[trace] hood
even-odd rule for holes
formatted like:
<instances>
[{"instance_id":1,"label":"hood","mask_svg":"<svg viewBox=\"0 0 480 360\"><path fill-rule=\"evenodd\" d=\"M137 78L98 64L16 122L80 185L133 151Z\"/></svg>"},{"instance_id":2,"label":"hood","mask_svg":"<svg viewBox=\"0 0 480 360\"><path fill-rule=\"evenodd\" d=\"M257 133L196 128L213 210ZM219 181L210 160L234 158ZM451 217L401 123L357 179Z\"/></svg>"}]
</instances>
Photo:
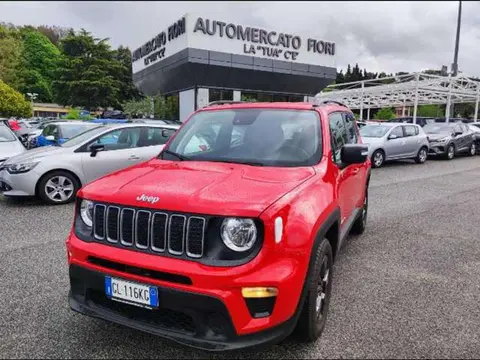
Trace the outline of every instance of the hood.
<instances>
[{"instance_id":1,"label":"hood","mask_svg":"<svg viewBox=\"0 0 480 360\"><path fill-rule=\"evenodd\" d=\"M256 217L278 199L314 175L316 171L311 167L292 168L260 167L227 163L184 161L173 162L154 159L148 162L122 170L104 177L84 187L79 194L82 197L99 201L126 205L200 214L245 216ZM143 195L147 197L159 197L158 201L153 204L136 199Z\"/></svg>"},{"instance_id":2,"label":"hood","mask_svg":"<svg viewBox=\"0 0 480 360\"><path fill-rule=\"evenodd\" d=\"M64 151L65 149L55 146L44 146L46 147L41 147L33 149L23 152L19 155L13 157L8 160L5 164L10 163L14 163L34 161L35 160L40 159L48 155L48 156L56 153Z\"/></svg>"},{"instance_id":3,"label":"hood","mask_svg":"<svg viewBox=\"0 0 480 360\"><path fill-rule=\"evenodd\" d=\"M451 138L451 134L447 132L443 132L445 133L426 133L427 137L428 137L429 141L436 141L445 138Z\"/></svg>"},{"instance_id":4,"label":"hood","mask_svg":"<svg viewBox=\"0 0 480 360\"><path fill-rule=\"evenodd\" d=\"M0 160L7 159L15 156L22 153L26 152L26 150L24 146L18 141L11 141L7 142L0 142Z\"/></svg>"}]
</instances>

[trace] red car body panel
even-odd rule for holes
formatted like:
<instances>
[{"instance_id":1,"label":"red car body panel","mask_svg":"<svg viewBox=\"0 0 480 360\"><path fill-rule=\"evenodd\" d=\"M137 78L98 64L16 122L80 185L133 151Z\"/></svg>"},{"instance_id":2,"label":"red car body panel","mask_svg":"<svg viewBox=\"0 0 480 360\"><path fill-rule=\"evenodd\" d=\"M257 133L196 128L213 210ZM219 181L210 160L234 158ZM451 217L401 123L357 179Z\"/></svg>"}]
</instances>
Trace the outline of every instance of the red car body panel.
<instances>
[{"instance_id":1,"label":"red car body panel","mask_svg":"<svg viewBox=\"0 0 480 360\"><path fill-rule=\"evenodd\" d=\"M291 168L273 167L256 167L239 164L198 161L170 161L155 159L108 175L86 186L79 191L78 197L99 202L172 211L186 211L190 213L260 218L264 225L264 239L262 248L254 258L245 264L231 267L209 266L196 262L131 251L80 240L72 230L67 240L68 258L69 263L133 281L208 295L219 299L227 306L237 335L251 334L277 326L291 319L298 307L307 273L313 245L320 228L331 214L340 208L339 231L343 231L346 221L356 208L362 208L370 165L369 160L362 164L351 165L341 170L332 161L328 114L337 111L348 111L344 106L329 105L314 108L321 120L323 156L316 166ZM192 279L192 285L175 284L96 266L86 261L90 255L132 266L185 275ZM277 287L279 292L273 313L269 317L254 319L250 314L241 293L242 287L268 286ZM312 104L296 103L250 103L224 106L212 106L200 111L213 111L228 108L262 108L312 110ZM279 243L275 243L274 222L278 216L283 219L283 236ZM154 204L137 203L136 198L142 194L158 196L161 200ZM334 253L342 245L338 243ZM166 146L175 139L175 134Z\"/></svg>"}]
</instances>

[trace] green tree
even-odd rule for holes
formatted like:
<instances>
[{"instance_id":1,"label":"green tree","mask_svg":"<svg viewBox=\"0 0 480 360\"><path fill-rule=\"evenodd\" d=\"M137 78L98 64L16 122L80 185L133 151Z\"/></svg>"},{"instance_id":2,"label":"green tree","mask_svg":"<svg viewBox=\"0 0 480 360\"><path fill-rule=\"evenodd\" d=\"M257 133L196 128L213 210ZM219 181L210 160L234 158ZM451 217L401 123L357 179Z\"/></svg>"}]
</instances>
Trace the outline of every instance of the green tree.
<instances>
[{"instance_id":1,"label":"green tree","mask_svg":"<svg viewBox=\"0 0 480 360\"><path fill-rule=\"evenodd\" d=\"M32 112L31 104L26 100L23 95L9 86L4 82L0 79L0 116L8 117L12 116L23 117L27 117L31 116Z\"/></svg>"},{"instance_id":2,"label":"green tree","mask_svg":"<svg viewBox=\"0 0 480 360\"><path fill-rule=\"evenodd\" d=\"M41 25L43 26L38 26L36 29L42 34L48 38L51 42L53 44L57 47L61 46L60 45L60 41L66 37L67 35L73 31L73 29L56 26L51 26Z\"/></svg>"},{"instance_id":3,"label":"green tree","mask_svg":"<svg viewBox=\"0 0 480 360\"><path fill-rule=\"evenodd\" d=\"M70 33L61 43L61 50L62 54L53 84L56 102L65 106L68 105L82 107L92 110L101 107L109 107L120 108L121 90L123 83L120 79L124 64L116 59L106 39L101 40L93 37L90 33L83 29L78 33Z\"/></svg>"},{"instance_id":4,"label":"green tree","mask_svg":"<svg viewBox=\"0 0 480 360\"><path fill-rule=\"evenodd\" d=\"M376 113L374 118L378 120L389 120L395 118L395 114L393 110L393 108L382 108Z\"/></svg>"},{"instance_id":5,"label":"green tree","mask_svg":"<svg viewBox=\"0 0 480 360\"><path fill-rule=\"evenodd\" d=\"M118 69L119 71L118 78L122 83L119 93L118 97L118 101L121 103L131 100L140 100L141 96L138 90L133 83L132 76L132 61L131 52L128 47L124 47L120 46L118 49L113 52L114 59L120 62L122 66Z\"/></svg>"},{"instance_id":6,"label":"green tree","mask_svg":"<svg viewBox=\"0 0 480 360\"><path fill-rule=\"evenodd\" d=\"M20 33L16 28L10 25L0 24L0 79L7 84L15 89L19 89L21 85L21 77L18 75L21 68L21 64L20 62L23 44Z\"/></svg>"},{"instance_id":7,"label":"green tree","mask_svg":"<svg viewBox=\"0 0 480 360\"><path fill-rule=\"evenodd\" d=\"M432 105L419 105L417 109L417 116L424 117L438 117L443 115L443 111L440 107L440 105L430 104Z\"/></svg>"},{"instance_id":8,"label":"green tree","mask_svg":"<svg viewBox=\"0 0 480 360\"><path fill-rule=\"evenodd\" d=\"M152 106L153 97L148 96L138 100L129 100L122 104L123 110L126 115L130 118L140 117L139 118L145 117L149 117L154 114L154 109Z\"/></svg>"},{"instance_id":9,"label":"green tree","mask_svg":"<svg viewBox=\"0 0 480 360\"><path fill-rule=\"evenodd\" d=\"M72 120L91 120L92 118L92 116L88 115L81 115L81 109L73 108L75 109L70 109L68 113L64 116L62 117L63 119Z\"/></svg>"},{"instance_id":10,"label":"green tree","mask_svg":"<svg viewBox=\"0 0 480 360\"><path fill-rule=\"evenodd\" d=\"M155 97L154 114L155 118L159 119L170 120L179 120L179 99L177 94L172 96L159 96Z\"/></svg>"},{"instance_id":11,"label":"green tree","mask_svg":"<svg viewBox=\"0 0 480 360\"><path fill-rule=\"evenodd\" d=\"M42 102L50 102L53 100L52 91L52 84L55 70L58 64L60 57L60 52L56 46L52 44L50 40L32 27L24 27L21 31L24 46L21 56L21 63L22 69L20 73L23 81L19 89L23 93L33 92L38 94L37 101Z\"/></svg>"}]
</instances>

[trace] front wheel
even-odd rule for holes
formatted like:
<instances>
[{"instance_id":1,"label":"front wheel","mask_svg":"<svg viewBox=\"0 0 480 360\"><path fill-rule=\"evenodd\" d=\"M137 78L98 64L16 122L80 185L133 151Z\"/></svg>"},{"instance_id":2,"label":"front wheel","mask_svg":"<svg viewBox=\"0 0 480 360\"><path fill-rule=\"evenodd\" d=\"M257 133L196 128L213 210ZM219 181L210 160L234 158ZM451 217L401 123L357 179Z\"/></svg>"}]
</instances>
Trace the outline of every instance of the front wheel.
<instances>
[{"instance_id":1,"label":"front wheel","mask_svg":"<svg viewBox=\"0 0 480 360\"><path fill-rule=\"evenodd\" d=\"M378 168L382 166L384 162L385 159L385 155L383 151L381 150L377 150L373 153L372 158L372 164L374 168Z\"/></svg>"},{"instance_id":2,"label":"front wheel","mask_svg":"<svg viewBox=\"0 0 480 360\"><path fill-rule=\"evenodd\" d=\"M476 155L476 146L475 142L472 142L472 143L469 150L469 155L472 156Z\"/></svg>"},{"instance_id":3,"label":"front wheel","mask_svg":"<svg viewBox=\"0 0 480 360\"><path fill-rule=\"evenodd\" d=\"M46 202L50 204L63 204L71 202L75 199L75 196L80 187L78 180L70 173L65 171L54 171L43 176L39 182L38 187L38 195Z\"/></svg>"},{"instance_id":4,"label":"front wheel","mask_svg":"<svg viewBox=\"0 0 480 360\"><path fill-rule=\"evenodd\" d=\"M325 327L329 305L331 294L333 267L333 255L331 246L328 240L324 238L318 247L313 265L313 275L308 279L306 299L295 331L305 342L314 342L320 337Z\"/></svg>"},{"instance_id":5,"label":"front wheel","mask_svg":"<svg viewBox=\"0 0 480 360\"><path fill-rule=\"evenodd\" d=\"M451 144L447 147L446 158L448 160L452 160L454 158L455 154L455 148L453 144Z\"/></svg>"},{"instance_id":6,"label":"front wheel","mask_svg":"<svg viewBox=\"0 0 480 360\"><path fill-rule=\"evenodd\" d=\"M419 151L415 159L415 162L418 164L424 164L427 159L428 154L427 153L427 149L424 147L422 147Z\"/></svg>"}]
</instances>

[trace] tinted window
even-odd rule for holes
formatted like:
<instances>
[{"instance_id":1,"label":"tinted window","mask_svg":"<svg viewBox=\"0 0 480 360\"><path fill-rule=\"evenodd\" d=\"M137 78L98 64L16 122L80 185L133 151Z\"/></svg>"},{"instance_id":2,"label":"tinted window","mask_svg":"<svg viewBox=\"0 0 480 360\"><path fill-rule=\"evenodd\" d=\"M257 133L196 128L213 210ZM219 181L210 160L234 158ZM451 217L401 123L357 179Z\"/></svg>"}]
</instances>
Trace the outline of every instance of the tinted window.
<instances>
[{"instance_id":1,"label":"tinted window","mask_svg":"<svg viewBox=\"0 0 480 360\"><path fill-rule=\"evenodd\" d=\"M170 129L158 128L147 128L146 131L146 143L142 146L149 146L162 145L166 144L175 131L175 130Z\"/></svg>"},{"instance_id":2,"label":"tinted window","mask_svg":"<svg viewBox=\"0 0 480 360\"><path fill-rule=\"evenodd\" d=\"M404 136L402 128L402 126L397 126L399 127L395 127L391 132L389 136L394 135L398 138L400 138Z\"/></svg>"},{"instance_id":3,"label":"tinted window","mask_svg":"<svg viewBox=\"0 0 480 360\"><path fill-rule=\"evenodd\" d=\"M358 141L357 130L355 124L355 120L351 113L344 113L345 124L347 132L348 138L348 143L353 144L357 143Z\"/></svg>"},{"instance_id":4,"label":"tinted window","mask_svg":"<svg viewBox=\"0 0 480 360\"><path fill-rule=\"evenodd\" d=\"M320 120L316 111L307 111L272 109L231 109L225 110L202 111L196 114L178 131L169 146L168 150L188 157L193 160L257 163L266 166L303 166L312 165L318 162L321 156ZM173 156L163 152L162 157L166 159L178 160Z\"/></svg>"},{"instance_id":5,"label":"tinted window","mask_svg":"<svg viewBox=\"0 0 480 360\"><path fill-rule=\"evenodd\" d=\"M329 115L329 120L331 140L332 151L333 161L337 163L341 163L341 149L344 144L348 143L348 136L346 127L341 113L333 113Z\"/></svg>"},{"instance_id":6,"label":"tinted window","mask_svg":"<svg viewBox=\"0 0 480 360\"><path fill-rule=\"evenodd\" d=\"M48 125L43 129L42 134L44 136L54 135L54 132L58 132L58 129L53 125Z\"/></svg>"},{"instance_id":7,"label":"tinted window","mask_svg":"<svg viewBox=\"0 0 480 360\"><path fill-rule=\"evenodd\" d=\"M404 126L405 135L406 137L410 136L414 136L418 134L418 130L416 126Z\"/></svg>"},{"instance_id":8,"label":"tinted window","mask_svg":"<svg viewBox=\"0 0 480 360\"><path fill-rule=\"evenodd\" d=\"M133 148L137 147L138 142L140 137L141 128L123 128L125 129L120 129L109 132L101 136L95 141L91 144L102 144L105 146L105 150L116 150Z\"/></svg>"}]
</instances>

